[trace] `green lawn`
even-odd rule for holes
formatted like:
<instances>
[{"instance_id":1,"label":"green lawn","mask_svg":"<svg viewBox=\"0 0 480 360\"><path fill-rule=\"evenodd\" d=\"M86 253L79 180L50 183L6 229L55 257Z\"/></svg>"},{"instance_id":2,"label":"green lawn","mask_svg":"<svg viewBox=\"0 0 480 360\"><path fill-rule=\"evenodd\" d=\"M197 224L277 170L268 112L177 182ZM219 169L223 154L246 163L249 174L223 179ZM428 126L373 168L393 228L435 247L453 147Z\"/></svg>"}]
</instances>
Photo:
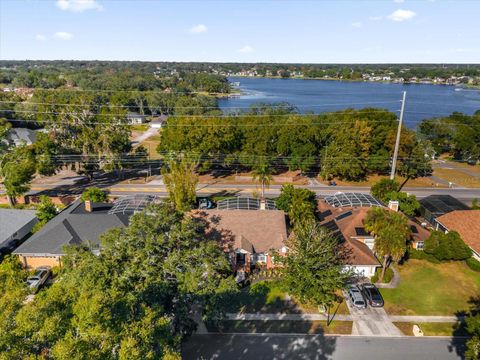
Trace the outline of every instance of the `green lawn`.
<instances>
[{"instance_id":1,"label":"green lawn","mask_svg":"<svg viewBox=\"0 0 480 360\"><path fill-rule=\"evenodd\" d=\"M417 323L417 324L423 332L425 336L467 336L468 334L466 330L462 324L456 323ZM398 327L405 335L409 336L413 336L413 326L416 323L404 322L394 322L394 325Z\"/></svg>"},{"instance_id":2,"label":"green lawn","mask_svg":"<svg viewBox=\"0 0 480 360\"><path fill-rule=\"evenodd\" d=\"M332 321L328 327L326 321L287 321L283 320L265 321L225 320L215 325L206 323L208 331L213 332L236 333L292 333L315 334L351 334L352 330L352 322L348 321Z\"/></svg>"},{"instance_id":3,"label":"green lawn","mask_svg":"<svg viewBox=\"0 0 480 360\"><path fill-rule=\"evenodd\" d=\"M233 313L318 313L318 309L314 306L298 303L295 299L287 300L287 293L278 280L271 280L269 281L261 281L241 290L240 293L234 294L231 298L226 301L226 311ZM348 309L344 301L330 310L332 314L336 311L337 314L348 314Z\"/></svg>"},{"instance_id":4,"label":"green lawn","mask_svg":"<svg viewBox=\"0 0 480 360\"><path fill-rule=\"evenodd\" d=\"M394 289L380 289L384 298L386 311L391 314L408 315L454 315L459 312L470 310L470 301L480 295L480 275L472 270L463 262L451 262L435 264L422 260L411 259L398 268L400 273L401 281L398 287Z\"/></svg>"}]
</instances>

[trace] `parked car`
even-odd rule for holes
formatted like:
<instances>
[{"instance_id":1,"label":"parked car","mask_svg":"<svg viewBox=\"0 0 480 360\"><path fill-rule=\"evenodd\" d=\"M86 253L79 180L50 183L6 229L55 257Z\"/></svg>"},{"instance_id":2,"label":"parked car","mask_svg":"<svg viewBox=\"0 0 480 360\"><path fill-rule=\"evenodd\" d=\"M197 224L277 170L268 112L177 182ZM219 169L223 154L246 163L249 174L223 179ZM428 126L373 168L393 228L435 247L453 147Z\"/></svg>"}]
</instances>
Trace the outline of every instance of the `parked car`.
<instances>
[{"instance_id":1,"label":"parked car","mask_svg":"<svg viewBox=\"0 0 480 360\"><path fill-rule=\"evenodd\" d=\"M348 297L352 304L354 306L357 308L362 309L367 307L367 304L360 290L356 285L353 285L349 287L348 292Z\"/></svg>"},{"instance_id":2,"label":"parked car","mask_svg":"<svg viewBox=\"0 0 480 360\"><path fill-rule=\"evenodd\" d=\"M362 285L361 289L364 296L370 306L375 307L383 307L384 305L384 301L379 291L376 287L375 285L368 283Z\"/></svg>"},{"instance_id":3,"label":"parked car","mask_svg":"<svg viewBox=\"0 0 480 360\"><path fill-rule=\"evenodd\" d=\"M202 198L200 199L199 200L199 209L204 210L212 209L213 208L213 204L211 200L208 198Z\"/></svg>"},{"instance_id":4,"label":"parked car","mask_svg":"<svg viewBox=\"0 0 480 360\"><path fill-rule=\"evenodd\" d=\"M45 267L41 267L37 268L34 275L29 277L26 281L30 289L34 291L38 291L40 287L46 283L51 274L51 268L46 266Z\"/></svg>"}]
</instances>

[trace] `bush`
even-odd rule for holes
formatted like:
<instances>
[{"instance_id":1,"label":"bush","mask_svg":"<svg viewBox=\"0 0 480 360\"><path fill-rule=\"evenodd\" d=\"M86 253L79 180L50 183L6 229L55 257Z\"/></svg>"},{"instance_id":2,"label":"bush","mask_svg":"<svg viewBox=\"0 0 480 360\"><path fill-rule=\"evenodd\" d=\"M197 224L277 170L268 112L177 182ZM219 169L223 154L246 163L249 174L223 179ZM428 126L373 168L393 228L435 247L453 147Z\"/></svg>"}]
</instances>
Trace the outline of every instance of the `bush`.
<instances>
[{"instance_id":1,"label":"bush","mask_svg":"<svg viewBox=\"0 0 480 360\"><path fill-rule=\"evenodd\" d=\"M102 190L96 187L90 187L82 193L81 198L82 201L86 201L88 200L94 202L102 202L106 201L107 197L106 193Z\"/></svg>"},{"instance_id":2,"label":"bush","mask_svg":"<svg viewBox=\"0 0 480 360\"><path fill-rule=\"evenodd\" d=\"M454 231L449 232L446 234L439 231L433 231L430 236L425 242L425 247L424 249L425 253L435 256L439 261L452 260L465 260L472 256L471 250L463 241L458 233Z\"/></svg>"},{"instance_id":3,"label":"bush","mask_svg":"<svg viewBox=\"0 0 480 360\"><path fill-rule=\"evenodd\" d=\"M480 272L480 262L475 259L476 258L471 257L467 259L466 258L466 263L470 269L474 270L475 271Z\"/></svg>"},{"instance_id":4,"label":"bush","mask_svg":"<svg viewBox=\"0 0 480 360\"><path fill-rule=\"evenodd\" d=\"M408 258L411 259L425 260L437 264L441 262L434 255L426 253L425 251L410 249L408 252Z\"/></svg>"},{"instance_id":5,"label":"bush","mask_svg":"<svg viewBox=\"0 0 480 360\"><path fill-rule=\"evenodd\" d=\"M388 283L393 279L394 273L392 269L391 268L387 268L385 272L384 278L382 282L383 283ZM376 283L378 282L381 275L382 269L383 268L377 268L376 273L372 276L371 281L372 283Z\"/></svg>"}]
</instances>

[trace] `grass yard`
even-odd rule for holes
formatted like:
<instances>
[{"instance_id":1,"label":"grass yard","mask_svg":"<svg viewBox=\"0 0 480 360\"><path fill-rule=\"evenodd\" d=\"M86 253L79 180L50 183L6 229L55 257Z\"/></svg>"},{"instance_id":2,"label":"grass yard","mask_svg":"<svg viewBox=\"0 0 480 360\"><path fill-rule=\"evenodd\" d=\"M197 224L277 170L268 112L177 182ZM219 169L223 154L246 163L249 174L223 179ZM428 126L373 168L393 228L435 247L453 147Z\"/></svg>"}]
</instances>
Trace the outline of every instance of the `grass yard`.
<instances>
[{"instance_id":1,"label":"grass yard","mask_svg":"<svg viewBox=\"0 0 480 360\"><path fill-rule=\"evenodd\" d=\"M375 183L382 179L388 179L388 176L372 175L363 181L351 181L335 180L338 186L370 186ZM442 184L437 184L429 178L425 177L409 180L404 186L407 187L448 187ZM404 178L397 176L396 180L400 183L403 183ZM328 183L328 181L324 181L320 178L318 178L319 181L326 184Z\"/></svg>"},{"instance_id":2,"label":"grass yard","mask_svg":"<svg viewBox=\"0 0 480 360\"><path fill-rule=\"evenodd\" d=\"M257 320L253 321L239 320L224 320L226 321L221 321L217 324L206 324L209 332L238 333L290 333L313 334L351 334L353 322L349 321L333 321L327 326L327 321L291 321L279 320L265 321Z\"/></svg>"},{"instance_id":3,"label":"grass yard","mask_svg":"<svg viewBox=\"0 0 480 360\"><path fill-rule=\"evenodd\" d=\"M467 336L468 334L465 329L463 325L458 323L422 323L400 322L394 322L393 324L402 331L404 335L413 336L413 325L418 325L423 332L425 336Z\"/></svg>"},{"instance_id":4,"label":"grass yard","mask_svg":"<svg viewBox=\"0 0 480 360\"><path fill-rule=\"evenodd\" d=\"M435 264L422 260L410 259L403 265L398 267L401 279L399 286L394 289L380 289L385 301L385 309L389 314L404 315L455 315L459 312L470 310L470 301L479 296L480 292L480 277L478 273L472 270L463 262L451 262Z\"/></svg>"},{"instance_id":5,"label":"grass yard","mask_svg":"<svg viewBox=\"0 0 480 360\"><path fill-rule=\"evenodd\" d=\"M226 311L232 313L285 313L289 314L298 313L318 313L317 307L300 303L294 299L290 299L278 280L272 280L268 281L262 281L243 289L239 293L232 295L232 298L226 301ZM349 314L345 301L343 301L331 309L331 314L345 314Z\"/></svg>"},{"instance_id":6,"label":"grass yard","mask_svg":"<svg viewBox=\"0 0 480 360\"><path fill-rule=\"evenodd\" d=\"M480 187L480 178L469 175L462 171L455 169L435 168L433 174L434 175L440 178L453 183L460 186L467 187L471 187L473 188Z\"/></svg>"}]
</instances>

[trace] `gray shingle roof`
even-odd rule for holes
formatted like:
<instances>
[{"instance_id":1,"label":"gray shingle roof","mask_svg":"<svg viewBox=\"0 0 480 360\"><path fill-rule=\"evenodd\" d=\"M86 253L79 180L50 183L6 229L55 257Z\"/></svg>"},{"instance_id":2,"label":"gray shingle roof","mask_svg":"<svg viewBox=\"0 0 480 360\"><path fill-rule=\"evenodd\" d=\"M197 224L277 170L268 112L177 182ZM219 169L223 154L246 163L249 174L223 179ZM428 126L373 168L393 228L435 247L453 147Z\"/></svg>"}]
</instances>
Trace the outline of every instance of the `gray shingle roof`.
<instances>
[{"instance_id":1,"label":"gray shingle roof","mask_svg":"<svg viewBox=\"0 0 480 360\"><path fill-rule=\"evenodd\" d=\"M128 215L107 214L111 206L108 204L93 204L94 211L91 213L85 211L84 204L80 201L76 201L49 222L40 230L14 251L15 254L26 255L60 255L64 254L64 246L69 245L78 245L83 243L88 244L94 248L98 248L100 235L110 229L128 225Z\"/></svg>"},{"instance_id":2,"label":"gray shingle roof","mask_svg":"<svg viewBox=\"0 0 480 360\"><path fill-rule=\"evenodd\" d=\"M36 140L36 135L35 131L32 130L27 128L11 128L9 131L9 136L10 140L16 144L21 144L19 143L24 142L28 145L29 145L33 144Z\"/></svg>"},{"instance_id":3,"label":"gray shingle roof","mask_svg":"<svg viewBox=\"0 0 480 360\"><path fill-rule=\"evenodd\" d=\"M10 238L13 234L21 229L26 225L36 219L35 210L29 210L7 209L0 209L0 244L2 244L6 239Z\"/></svg>"}]
</instances>

